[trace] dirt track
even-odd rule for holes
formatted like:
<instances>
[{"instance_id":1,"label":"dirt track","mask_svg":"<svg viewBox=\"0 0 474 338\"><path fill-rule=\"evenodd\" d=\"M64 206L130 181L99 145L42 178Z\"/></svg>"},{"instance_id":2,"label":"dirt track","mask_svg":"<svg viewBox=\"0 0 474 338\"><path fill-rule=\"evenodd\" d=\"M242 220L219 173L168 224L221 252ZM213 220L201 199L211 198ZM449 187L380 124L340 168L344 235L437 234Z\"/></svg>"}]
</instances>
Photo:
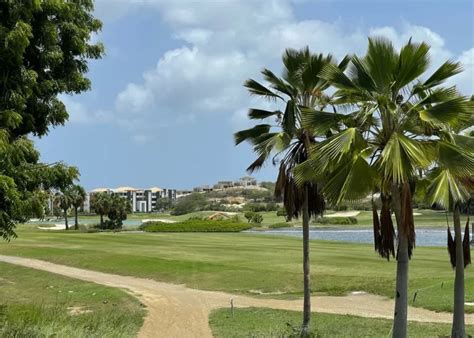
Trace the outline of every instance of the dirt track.
<instances>
[{"instance_id":1,"label":"dirt track","mask_svg":"<svg viewBox=\"0 0 474 338\"><path fill-rule=\"evenodd\" d=\"M231 297L236 307L263 307L292 310L302 310L302 301L262 299L224 293L191 289L181 285L170 284L147 279L104 273L55 264L40 260L0 255L0 261L45 271L69 277L113 287L117 287L125 289L140 299L142 303L146 305L148 310L144 325L139 333L139 337L212 337L208 322L208 314L215 308L229 307ZM342 297L320 296L312 298L313 309L318 312L341 314L348 314L366 317L391 318L393 309L393 301L384 297L367 294L355 294ZM448 313L439 313L419 308L409 308L409 319L414 321L431 322L451 322L453 316ZM474 324L474 315L469 313L466 317L466 324Z\"/></svg>"}]
</instances>

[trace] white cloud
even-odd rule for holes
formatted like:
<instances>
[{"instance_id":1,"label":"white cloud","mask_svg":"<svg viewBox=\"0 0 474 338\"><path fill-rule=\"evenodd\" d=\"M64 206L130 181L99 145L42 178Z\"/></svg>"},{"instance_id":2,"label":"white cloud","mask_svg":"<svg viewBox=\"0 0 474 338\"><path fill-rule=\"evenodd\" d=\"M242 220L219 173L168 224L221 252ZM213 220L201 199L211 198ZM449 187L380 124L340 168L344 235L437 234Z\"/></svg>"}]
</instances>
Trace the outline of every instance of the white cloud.
<instances>
[{"instance_id":1,"label":"white cloud","mask_svg":"<svg viewBox=\"0 0 474 338\"><path fill-rule=\"evenodd\" d=\"M144 71L142 82L130 83L117 96L115 104L123 124L135 130L141 129L140 125L155 124L168 125L191 121L201 114L219 113L228 114L229 120L235 127L244 125L245 113L250 106L262 106L263 102L250 99L242 84L248 78L260 79L259 72L262 67L267 67L279 74L281 67L280 57L286 47L299 48L308 45L313 52L332 53L338 60L348 53L364 54L367 44L367 36L380 35L390 38L397 48L411 38L415 41L426 41L431 47L432 70L448 58L457 58L465 64L466 72L456 78L456 83L464 93L472 93L474 72L472 62L473 48L458 57L447 49L443 38L437 33L425 27L404 22L399 30L392 27L373 27L367 30L346 26L342 21L328 22L317 20L298 20L293 13L294 0L232 0L203 3L192 0L169 1L161 0L118 0L120 6L132 8L146 7L157 11L173 31L172 37L183 43L181 47L170 50L158 57L156 67ZM112 0L99 0L98 5L103 7Z\"/></svg>"},{"instance_id":2,"label":"white cloud","mask_svg":"<svg viewBox=\"0 0 474 338\"><path fill-rule=\"evenodd\" d=\"M70 96L66 95L62 95L58 98L64 103L69 114L69 121L72 123L84 124L93 123L106 123L111 121L112 117L111 112L103 110L92 111L87 109L83 104L75 100Z\"/></svg>"}]
</instances>

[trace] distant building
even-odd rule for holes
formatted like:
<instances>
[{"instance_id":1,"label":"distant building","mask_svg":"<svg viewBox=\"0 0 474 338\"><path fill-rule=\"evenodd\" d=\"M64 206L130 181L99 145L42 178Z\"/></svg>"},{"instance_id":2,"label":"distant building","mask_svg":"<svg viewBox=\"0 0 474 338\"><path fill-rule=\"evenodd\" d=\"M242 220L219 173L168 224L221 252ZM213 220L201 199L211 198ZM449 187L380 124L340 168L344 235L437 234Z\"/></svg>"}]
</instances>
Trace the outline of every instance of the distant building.
<instances>
[{"instance_id":1,"label":"distant building","mask_svg":"<svg viewBox=\"0 0 474 338\"><path fill-rule=\"evenodd\" d=\"M101 188L92 190L89 194L91 196L96 193L104 193L116 194L128 200L132 207L132 212L151 212L156 209L156 205L158 200L164 198L171 200L176 200L177 193L175 189L165 189L157 187L146 189L138 189L131 187L119 187L115 189ZM89 204L89 212L90 210L90 202Z\"/></svg>"},{"instance_id":2,"label":"distant building","mask_svg":"<svg viewBox=\"0 0 474 338\"><path fill-rule=\"evenodd\" d=\"M213 187L212 187L208 185L205 185L201 186L193 188L193 191L196 192L209 192L213 191Z\"/></svg>"},{"instance_id":3,"label":"distant building","mask_svg":"<svg viewBox=\"0 0 474 338\"><path fill-rule=\"evenodd\" d=\"M232 181L218 181L217 184L214 185L214 189L225 189L229 188L234 187L234 182Z\"/></svg>"}]
</instances>

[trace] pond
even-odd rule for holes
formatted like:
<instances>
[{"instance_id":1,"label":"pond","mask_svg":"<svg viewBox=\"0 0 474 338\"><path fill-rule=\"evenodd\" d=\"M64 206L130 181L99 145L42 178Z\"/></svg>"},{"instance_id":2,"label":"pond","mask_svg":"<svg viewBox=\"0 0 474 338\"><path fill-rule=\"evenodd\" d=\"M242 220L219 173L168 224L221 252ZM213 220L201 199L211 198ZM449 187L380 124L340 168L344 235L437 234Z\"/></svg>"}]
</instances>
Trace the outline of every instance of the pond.
<instances>
[{"instance_id":1,"label":"pond","mask_svg":"<svg viewBox=\"0 0 474 338\"><path fill-rule=\"evenodd\" d=\"M373 244L373 231L368 229L310 229L310 239L317 240L340 241L346 242L365 243ZM447 246L447 230L429 229L421 229L416 231L416 246ZM245 232L256 233L260 233L268 235L288 236L297 237L302 237L302 232L300 228L299 230L293 229L280 229L276 230L256 231L249 230Z\"/></svg>"}]
</instances>

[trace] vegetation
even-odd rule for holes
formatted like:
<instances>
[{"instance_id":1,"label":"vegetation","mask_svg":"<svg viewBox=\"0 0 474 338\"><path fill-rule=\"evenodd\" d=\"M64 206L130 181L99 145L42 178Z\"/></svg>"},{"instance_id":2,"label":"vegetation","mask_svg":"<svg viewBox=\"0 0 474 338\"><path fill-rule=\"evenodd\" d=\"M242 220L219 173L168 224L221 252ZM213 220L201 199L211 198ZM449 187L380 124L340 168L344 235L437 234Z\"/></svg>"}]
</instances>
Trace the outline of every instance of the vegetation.
<instances>
[{"instance_id":1,"label":"vegetation","mask_svg":"<svg viewBox=\"0 0 474 338\"><path fill-rule=\"evenodd\" d=\"M429 46L424 43L407 42L398 53L391 42L382 38L370 38L367 53L363 58L352 56L348 75L334 65L326 66L320 76L331 83L336 89L334 97L339 107L357 107L354 112L347 114L332 114L332 122L340 129L312 149L311 159L300 169L302 185L310 178L317 179L321 174L329 178L324 187L324 194L333 206L345 201L352 201L366 197L370 193L380 192L382 204L379 217L377 209L373 208L375 247L381 256L388 259L392 256L397 258L397 281L393 337L407 337L408 266L415 243L415 232L413 214L412 188L418 177L418 172L431 166L438 153L440 142L434 135L471 121L469 100L459 96L454 88L446 88L439 86L462 70L459 64L448 60L430 76L422 77L429 66ZM319 127L321 119L327 115L314 110L303 116L303 124L309 129ZM395 235L391 215L392 211L395 215L398 232L396 253L394 242Z\"/></svg>"},{"instance_id":2,"label":"vegetation","mask_svg":"<svg viewBox=\"0 0 474 338\"><path fill-rule=\"evenodd\" d=\"M325 208L325 202L320 190L320 181L314 180L304 181L301 185L297 185L294 178L294 168L308 159L310 149L315 143L318 135L311 130L302 125L302 114L301 107L322 109L330 102L329 97L322 93L330 84L319 76L320 71L327 65L332 65L342 72L346 67L348 59L344 59L338 66L331 55L326 56L313 54L306 48L301 50L287 49L282 58L284 66L283 76L280 78L268 69L263 69L262 74L269 87L263 85L252 79L246 81L245 86L250 93L271 101L277 101L285 105L283 110L270 111L258 109L250 109L248 115L251 120L265 120L272 117L275 121L276 127L269 124L258 124L250 129L240 131L235 134L235 144L247 141L252 145L257 158L246 170L250 172L260 169L267 160L273 156L273 163L279 162L279 172L275 187L275 196L282 198L288 219L302 217L303 231L303 262L304 276L303 280L305 289L303 319L301 330L302 336L307 336L309 328L311 312L310 299L309 224L310 217L322 214ZM328 130L322 130L323 135ZM277 160L278 155L282 158Z\"/></svg>"},{"instance_id":3,"label":"vegetation","mask_svg":"<svg viewBox=\"0 0 474 338\"><path fill-rule=\"evenodd\" d=\"M84 282L36 270L0 263L2 274L0 281L0 337L51 337L55 336L68 337L128 337L136 335L142 324L145 311L137 300L122 290L101 286L97 284Z\"/></svg>"},{"instance_id":4,"label":"vegetation","mask_svg":"<svg viewBox=\"0 0 474 338\"><path fill-rule=\"evenodd\" d=\"M123 221L127 219L127 215L131 212L131 206L128 200L118 195L105 193L97 193L92 196L91 201L91 209L100 215L100 224L96 227L99 229L122 229ZM104 222L103 216L106 215L110 219Z\"/></svg>"},{"instance_id":5,"label":"vegetation","mask_svg":"<svg viewBox=\"0 0 474 338\"><path fill-rule=\"evenodd\" d=\"M245 211L244 217L247 219L248 223L252 223L261 224L263 220L263 216L260 214L256 212L252 211L247 211L246 213Z\"/></svg>"},{"instance_id":6,"label":"vegetation","mask_svg":"<svg viewBox=\"0 0 474 338\"><path fill-rule=\"evenodd\" d=\"M211 313L209 321L214 337L218 338L245 337L298 337L298 323L301 315L299 312L256 308L237 308L233 317L228 309L219 309ZM338 315L322 313L318 313L311 325L310 332L312 337L387 337L391 330L392 321L384 319L368 318L346 315ZM449 335L449 324L409 322L410 337L444 337ZM469 325L467 332L474 334L474 325Z\"/></svg>"},{"instance_id":7,"label":"vegetation","mask_svg":"<svg viewBox=\"0 0 474 338\"><path fill-rule=\"evenodd\" d=\"M156 222L148 222L139 227L140 229L149 232L239 232L250 229L251 225L230 219L228 220L218 220L220 221L197 219L191 219L181 222L174 223Z\"/></svg>"},{"instance_id":8,"label":"vegetation","mask_svg":"<svg viewBox=\"0 0 474 338\"><path fill-rule=\"evenodd\" d=\"M357 218L355 217L319 217L314 220L315 223L324 224L347 225L352 225L357 224Z\"/></svg>"},{"instance_id":9,"label":"vegetation","mask_svg":"<svg viewBox=\"0 0 474 338\"><path fill-rule=\"evenodd\" d=\"M277 223L269 225L270 230L271 229L286 228L291 226L291 224L287 223Z\"/></svg>"},{"instance_id":10,"label":"vegetation","mask_svg":"<svg viewBox=\"0 0 474 338\"><path fill-rule=\"evenodd\" d=\"M78 185L73 185L68 189L67 193L70 198L72 208L73 206L74 212L74 222L75 230L78 230L79 225L78 222L78 209L83 206L84 202L86 198L86 193L84 188Z\"/></svg>"},{"instance_id":11,"label":"vegetation","mask_svg":"<svg viewBox=\"0 0 474 338\"><path fill-rule=\"evenodd\" d=\"M0 235L6 240L15 235L14 228L16 223L24 221L27 216L34 215L41 217L44 211L44 195L40 191L52 188L60 189L72 183L71 177L77 178L77 170L61 164L47 165L39 163L39 155L28 135L45 136L50 127L64 124L68 117L65 106L57 96L63 93L79 93L90 88L90 82L84 75L87 71L87 60L100 58L104 48L99 44L91 44L91 35L101 29L101 23L92 16L93 6L92 0L78 2L58 1L5 1L0 4L0 57L2 61L0 67L1 95L0 108L1 113L0 126L0 200Z\"/></svg>"},{"instance_id":12,"label":"vegetation","mask_svg":"<svg viewBox=\"0 0 474 338\"><path fill-rule=\"evenodd\" d=\"M186 285L193 288L255 295L252 290L260 290L265 293L278 292L283 293L272 297L294 298L303 296L301 261L300 240L296 238L238 233L153 233L148 234L118 233L100 233L56 232L33 230L31 225L19 226L19 238L10 244L0 244L0 254L35 258L82 268L139 277ZM364 291L393 298L392 288L395 284L393 271L396 265L395 261L385 262L374 255L372 246L356 244L320 241L311 241L311 260L318 263L312 264L313 294L326 293L332 295L340 295L357 290ZM417 255L410 267L410 305L426 308L437 311L453 311L453 273L447 260L446 248L417 247ZM469 268L465 271L466 301L474 301L474 270ZM474 313L474 307L466 307L466 311ZM413 303L415 291L418 295Z\"/></svg>"}]
</instances>

